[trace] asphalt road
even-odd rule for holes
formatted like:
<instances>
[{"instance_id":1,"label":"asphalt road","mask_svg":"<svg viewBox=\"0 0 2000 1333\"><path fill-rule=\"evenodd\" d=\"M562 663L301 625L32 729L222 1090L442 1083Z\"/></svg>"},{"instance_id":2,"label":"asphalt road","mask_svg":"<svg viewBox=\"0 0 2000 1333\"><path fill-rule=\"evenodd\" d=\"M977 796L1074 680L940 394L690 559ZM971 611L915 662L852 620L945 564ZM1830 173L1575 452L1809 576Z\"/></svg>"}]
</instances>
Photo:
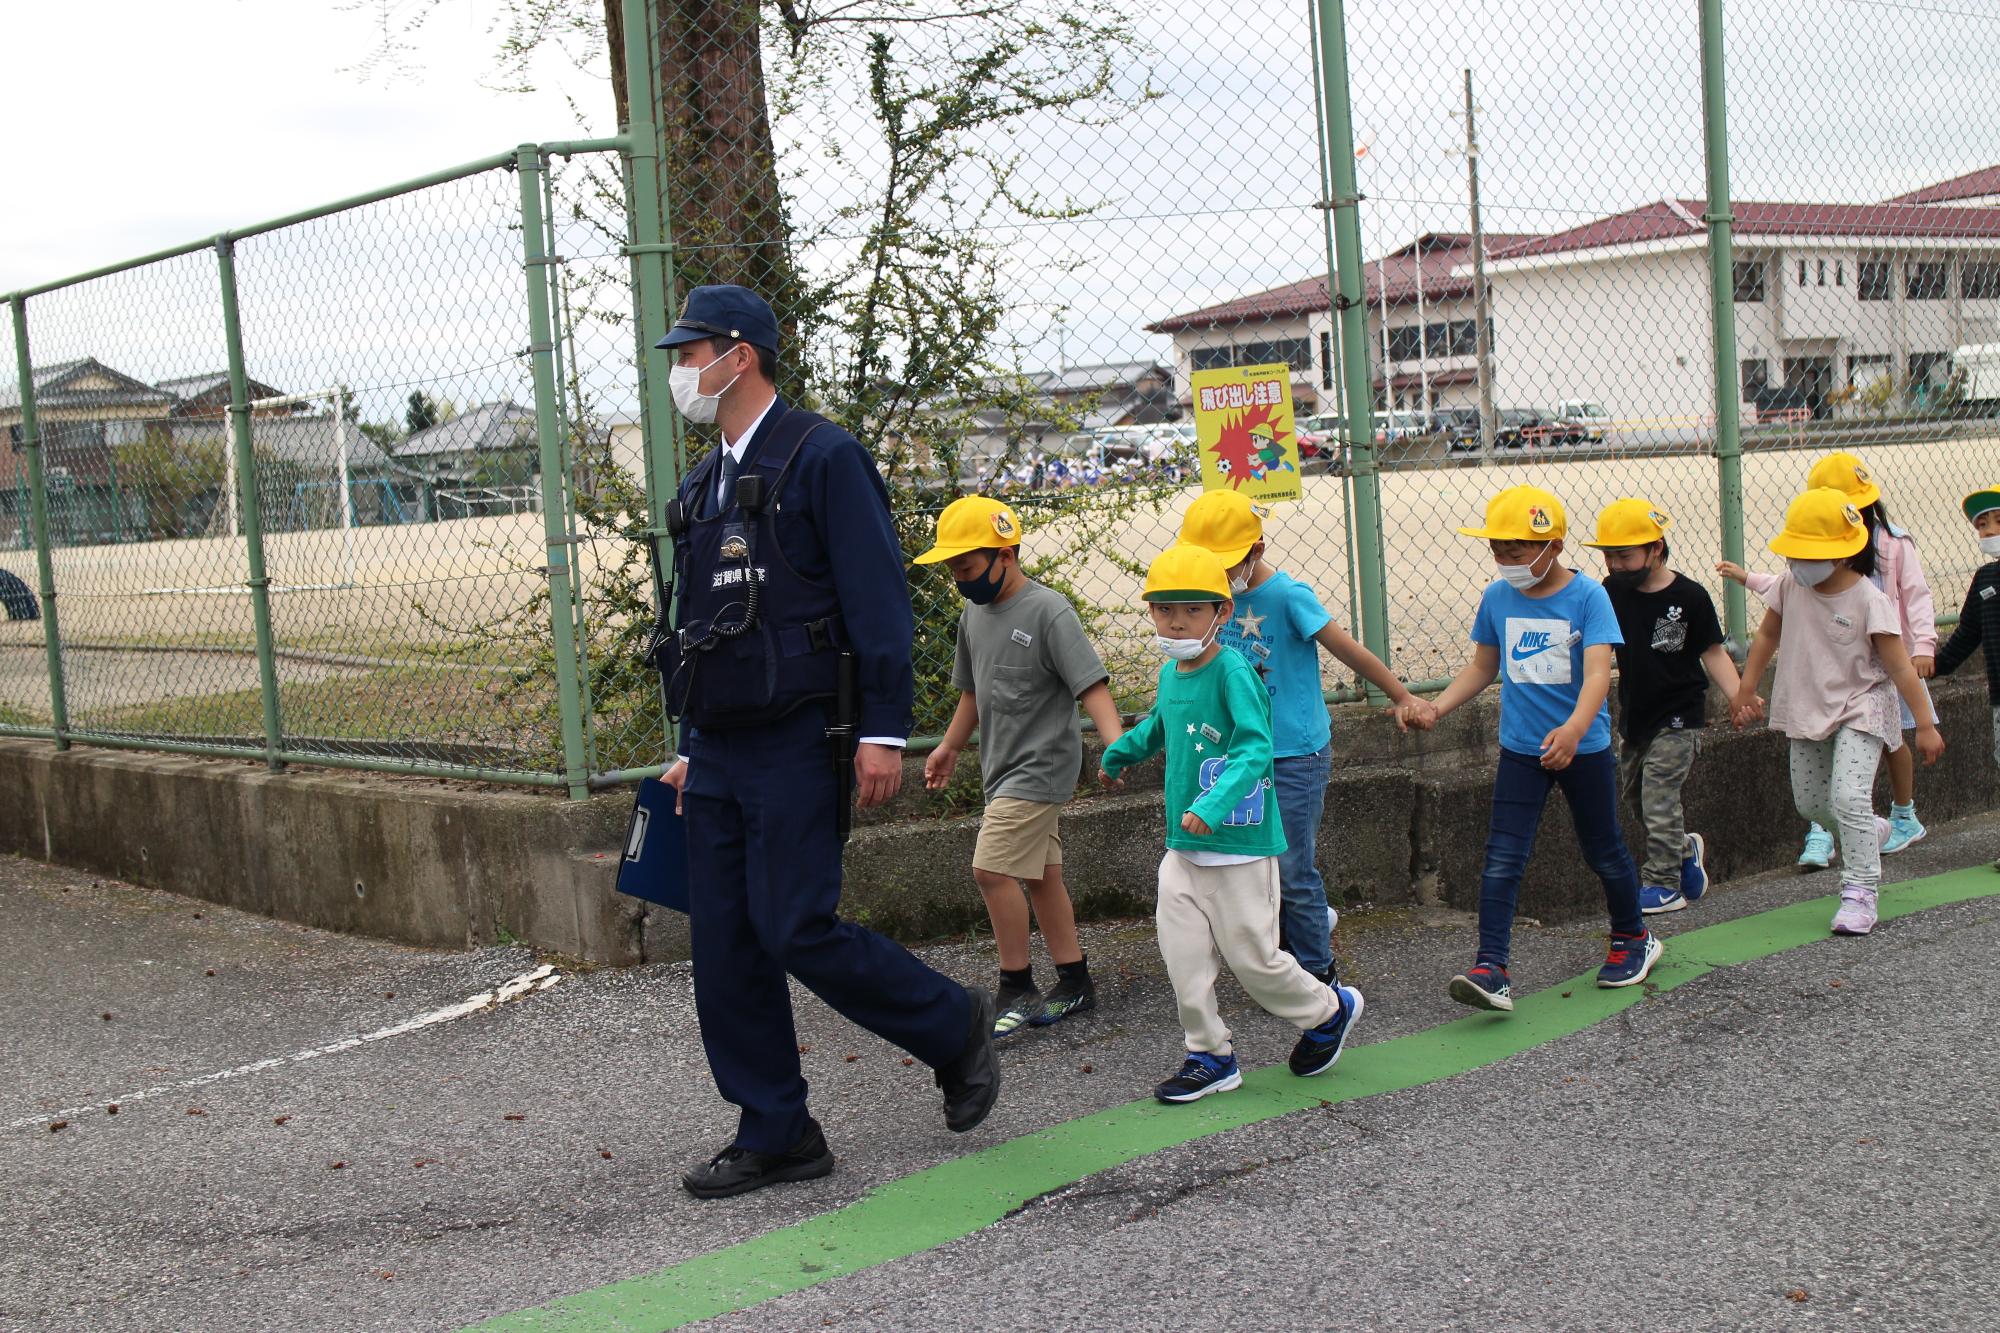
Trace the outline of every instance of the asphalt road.
<instances>
[{"instance_id":1,"label":"asphalt road","mask_svg":"<svg viewBox=\"0 0 2000 1333\"><path fill-rule=\"evenodd\" d=\"M732 1120L713 1093L695 1034L688 970L568 971L563 964L512 949L452 956L323 934L17 860L0 860L0 1329L445 1330L671 1265L851 1203L877 1184L1142 1094L1177 1061L1170 993L1144 923L1089 933L1105 1006L1098 1014L1020 1040L1006 1055L1007 1089L989 1124L961 1139L942 1127L936 1092L922 1069L800 996L801 1039L816 1107L839 1156L829 1179L721 1203L694 1203L677 1188L678 1171L724 1142ZM1644 1000L1598 1026L1440 1084L1299 1112L1138 1159L1057 1191L948 1245L748 1309L717 1322L743 1328L2000 1328L1999 1013L1986 963L2000 948L2000 897L1924 911L1864 939L1823 941L1722 970ZM1429 1029L1464 1012L1443 996L1443 981L1469 959L1472 929L1455 913L1349 913L1340 951L1369 1000L1362 1044ZM1833 892L1831 876L1778 875L1718 888L1696 909L1664 919L1671 933ZM1594 965L1602 950L1596 927L1522 928L1517 985L1537 989ZM1890 863L1901 878L1983 863L2000 850L2000 819L1956 825ZM1228 1005L1247 1065L1282 1061L1292 1034L1239 997ZM992 968L987 947L974 940L927 950L940 967L982 981ZM552 961L550 986L494 1006L465 1004Z\"/></svg>"}]
</instances>

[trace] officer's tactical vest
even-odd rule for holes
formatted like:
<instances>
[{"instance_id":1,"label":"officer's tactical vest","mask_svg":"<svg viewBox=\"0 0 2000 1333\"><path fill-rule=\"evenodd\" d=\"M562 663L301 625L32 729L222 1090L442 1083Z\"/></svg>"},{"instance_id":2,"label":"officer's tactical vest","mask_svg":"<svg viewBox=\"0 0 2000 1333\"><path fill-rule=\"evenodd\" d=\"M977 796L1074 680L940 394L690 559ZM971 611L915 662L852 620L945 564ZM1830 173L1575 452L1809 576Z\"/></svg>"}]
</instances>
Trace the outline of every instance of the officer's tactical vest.
<instances>
[{"instance_id":1,"label":"officer's tactical vest","mask_svg":"<svg viewBox=\"0 0 2000 1333\"><path fill-rule=\"evenodd\" d=\"M783 510L784 486L804 440L826 419L792 407L760 430L738 469L736 493L715 504L721 449L711 452L684 481L680 495L686 526L674 535L678 589L676 631L677 662L662 664L670 713L699 728L722 729L773 722L807 701L834 696L839 652L848 645L833 584L801 577L787 562L777 535L778 524L793 520ZM738 503L751 477L762 477L762 501L750 510Z\"/></svg>"}]
</instances>

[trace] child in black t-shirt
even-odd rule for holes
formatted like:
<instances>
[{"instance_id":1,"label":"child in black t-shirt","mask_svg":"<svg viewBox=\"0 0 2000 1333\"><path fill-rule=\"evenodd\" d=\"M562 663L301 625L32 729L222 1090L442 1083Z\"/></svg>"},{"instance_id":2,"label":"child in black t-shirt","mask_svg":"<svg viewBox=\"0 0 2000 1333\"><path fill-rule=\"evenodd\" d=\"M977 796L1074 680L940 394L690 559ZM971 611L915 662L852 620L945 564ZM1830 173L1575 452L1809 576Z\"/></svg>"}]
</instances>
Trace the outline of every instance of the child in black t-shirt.
<instances>
[{"instance_id":1,"label":"child in black t-shirt","mask_svg":"<svg viewBox=\"0 0 2000 1333\"><path fill-rule=\"evenodd\" d=\"M1739 673L1724 644L1711 597L1701 585L1668 567L1664 532L1671 521L1645 499L1613 501L1598 516L1597 540L1586 544L1602 550L1607 568L1604 583L1625 640L1616 651L1621 719L1620 780L1625 798L1637 809L1646 830L1646 850L1641 872L1641 910L1648 915L1680 910L1706 892L1705 839L1686 831L1680 793L1698 751L1708 685L1711 680L1731 699L1738 693Z\"/></svg>"}]
</instances>

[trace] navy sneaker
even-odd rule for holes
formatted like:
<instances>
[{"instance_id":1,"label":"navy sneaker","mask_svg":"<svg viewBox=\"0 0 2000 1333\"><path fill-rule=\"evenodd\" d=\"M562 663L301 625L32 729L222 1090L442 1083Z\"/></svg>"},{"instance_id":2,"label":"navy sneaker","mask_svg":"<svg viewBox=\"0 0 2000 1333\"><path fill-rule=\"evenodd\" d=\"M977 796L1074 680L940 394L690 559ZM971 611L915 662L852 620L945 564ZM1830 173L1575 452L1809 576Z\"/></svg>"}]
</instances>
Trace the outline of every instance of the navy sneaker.
<instances>
[{"instance_id":1,"label":"navy sneaker","mask_svg":"<svg viewBox=\"0 0 2000 1333\"><path fill-rule=\"evenodd\" d=\"M1687 852L1683 859L1681 870L1680 895L1689 903L1698 901L1706 891L1710 882L1705 866L1705 840L1701 834L1689 833L1686 837Z\"/></svg>"},{"instance_id":2,"label":"navy sneaker","mask_svg":"<svg viewBox=\"0 0 2000 1333\"><path fill-rule=\"evenodd\" d=\"M1194 1101L1211 1094L1233 1090L1241 1086L1242 1078L1234 1055L1220 1056L1202 1052L1190 1052L1177 1075L1156 1087L1154 1096L1163 1103L1182 1103Z\"/></svg>"},{"instance_id":3,"label":"navy sneaker","mask_svg":"<svg viewBox=\"0 0 2000 1333\"><path fill-rule=\"evenodd\" d=\"M1514 1008L1509 977L1505 968L1481 962L1452 979L1449 988L1450 997L1459 1003L1480 1009L1511 1012Z\"/></svg>"},{"instance_id":4,"label":"navy sneaker","mask_svg":"<svg viewBox=\"0 0 2000 1333\"><path fill-rule=\"evenodd\" d=\"M1665 950L1663 944L1653 932L1647 931L1638 936L1612 935L1607 960L1598 973L1597 984L1600 988L1614 988L1635 985L1644 980Z\"/></svg>"},{"instance_id":5,"label":"navy sneaker","mask_svg":"<svg viewBox=\"0 0 2000 1333\"><path fill-rule=\"evenodd\" d=\"M1641 885L1640 900L1642 914L1649 915L1666 913L1682 910L1689 904L1681 889L1650 885Z\"/></svg>"},{"instance_id":6,"label":"navy sneaker","mask_svg":"<svg viewBox=\"0 0 2000 1333\"><path fill-rule=\"evenodd\" d=\"M1340 986L1334 989L1340 1006L1335 1015L1324 1023L1302 1033L1289 1057L1289 1067L1294 1074L1301 1077L1315 1076L1331 1068L1338 1060L1353 1024L1362 1014L1365 1004L1360 992L1352 987Z\"/></svg>"}]
</instances>

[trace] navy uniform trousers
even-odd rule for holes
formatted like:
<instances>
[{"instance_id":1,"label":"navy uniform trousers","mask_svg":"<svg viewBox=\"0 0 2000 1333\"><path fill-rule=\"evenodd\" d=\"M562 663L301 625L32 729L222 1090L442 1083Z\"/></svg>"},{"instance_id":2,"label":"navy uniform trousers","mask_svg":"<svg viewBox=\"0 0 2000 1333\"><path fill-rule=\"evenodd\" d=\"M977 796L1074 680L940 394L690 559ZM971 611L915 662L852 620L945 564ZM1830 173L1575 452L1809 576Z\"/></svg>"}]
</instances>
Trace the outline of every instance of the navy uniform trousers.
<instances>
[{"instance_id":1,"label":"navy uniform trousers","mask_svg":"<svg viewBox=\"0 0 2000 1333\"><path fill-rule=\"evenodd\" d=\"M735 1145L751 1151L780 1152L795 1146L808 1126L807 1084L801 1074L787 972L843 1016L935 1067L957 1059L967 1043L972 1003L963 987L925 965L896 943L836 916L841 889L841 847L835 824L837 793L823 707L809 703L767 727L690 732L685 807L688 831L692 949L698 1018L709 1063L721 1095L741 1110Z\"/></svg>"}]
</instances>

